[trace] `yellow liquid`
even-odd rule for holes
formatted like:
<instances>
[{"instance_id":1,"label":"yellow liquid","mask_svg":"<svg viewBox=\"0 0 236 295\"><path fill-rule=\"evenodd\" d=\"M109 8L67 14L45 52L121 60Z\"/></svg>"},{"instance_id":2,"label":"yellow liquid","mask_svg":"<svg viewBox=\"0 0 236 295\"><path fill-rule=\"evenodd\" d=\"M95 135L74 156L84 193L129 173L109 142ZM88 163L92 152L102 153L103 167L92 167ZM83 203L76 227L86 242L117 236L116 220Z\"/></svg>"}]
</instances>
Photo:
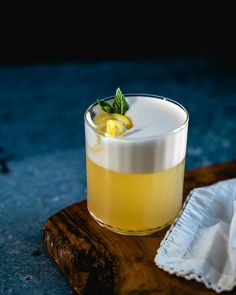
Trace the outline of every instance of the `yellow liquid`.
<instances>
[{"instance_id":1,"label":"yellow liquid","mask_svg":"<svg viewBox=\"0 0 236 295\"><path fill-rule=\"evenodd\" d=\"M155 173L141 174L132 174L115 172L98 166L87 157L86 161L87 167L87 180L88 208L91 214L100 224L109 228L114 231L125 234L144 235L154 232L170 224L177 215L181 207L182 203L184 168L185 162L184 160L176 166L170 169Z\"/></svg>"}]
</instances>

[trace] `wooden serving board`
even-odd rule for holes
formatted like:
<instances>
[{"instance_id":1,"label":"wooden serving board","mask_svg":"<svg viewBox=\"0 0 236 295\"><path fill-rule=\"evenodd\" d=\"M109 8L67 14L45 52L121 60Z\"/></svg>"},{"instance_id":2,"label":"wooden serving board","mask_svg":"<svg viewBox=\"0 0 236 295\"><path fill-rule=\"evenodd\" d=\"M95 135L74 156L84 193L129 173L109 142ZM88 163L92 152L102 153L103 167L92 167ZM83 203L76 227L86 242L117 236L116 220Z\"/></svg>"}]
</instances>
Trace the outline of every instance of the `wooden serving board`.
<instances>
[{"instance_id":1,"label":"wooden serving board","mask_svg":"<svg viewBox=\"0 0 236 295\"><path fill-rule=\"evenodd\" d=\"M101 294L107 295L118 294L127 294L131 295L140 294L184 295L215 294L215 292L205 288L203 284L195 282L194 280L189 281L174 275L170 275L156 266L154 262L154 258L160 243L164 236L167 229L158 232L152 235L143 237L132 237L119 235L101 227L91 218L87 210L87 205L86 201L82 201L62 210L51 217L46 221L44 229L44 242L47 252L63 273L76 293L92 295ZM184 192L185 198L191 190L196 187L209 185L218 181L231 178L236 177L236 161L225 163L212 166L196 169L186 173L185 177ZM235 289L231 292L226 292L226 294L236 294Z\"/></svg>"}]
</instances>

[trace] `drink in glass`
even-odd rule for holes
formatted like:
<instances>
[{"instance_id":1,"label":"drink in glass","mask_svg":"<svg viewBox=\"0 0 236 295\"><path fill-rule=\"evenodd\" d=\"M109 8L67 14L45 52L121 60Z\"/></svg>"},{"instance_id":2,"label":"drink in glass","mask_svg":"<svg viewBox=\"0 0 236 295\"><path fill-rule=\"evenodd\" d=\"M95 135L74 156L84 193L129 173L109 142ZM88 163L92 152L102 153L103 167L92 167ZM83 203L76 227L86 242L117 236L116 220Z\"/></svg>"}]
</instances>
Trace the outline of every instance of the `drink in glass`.
<instances>
[{"instance_id":1,"label":"drink in glass","mask_svg":"<svg viewBox=\"0 0 236 295\"><path fill-rule=\"evenodd\" d=\"M170 224L178 214L182 205L184 172L188 124L188 113L182 106L173 100L153 95L139 94L135 95L125 95L129 108L125 115L131 120L133 126L121 135L109 137L106 132L99 130L93 121L103 112L96 102L86 110L85 117L86 152L87 182L87 199L89 212L99 224L111 230L122 234L133 235L147 235L163 228ZM115 99L111 97L104 100L111 103Z\"/></svg>"}]
</instances>

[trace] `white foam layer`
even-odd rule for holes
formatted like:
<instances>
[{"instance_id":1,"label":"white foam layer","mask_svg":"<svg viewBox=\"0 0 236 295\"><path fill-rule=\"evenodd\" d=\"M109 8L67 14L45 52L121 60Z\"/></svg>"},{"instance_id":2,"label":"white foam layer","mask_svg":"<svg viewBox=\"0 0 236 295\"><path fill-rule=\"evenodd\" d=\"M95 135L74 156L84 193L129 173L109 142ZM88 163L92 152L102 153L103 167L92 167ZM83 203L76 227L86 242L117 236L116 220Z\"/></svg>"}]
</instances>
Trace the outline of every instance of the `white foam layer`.
<instances>
[{"instance_id":1,"label":"white foam layer","mask_svg":"<svg viewBox=\"0 0 236 295\"><path fill-rule=\"evenodd\" d=\"M188 124L185 124L187 117L186 112L179 106L169 101L151 97L137 96L126 97L130 106L126 114L133 122L133 128L129 130L122 136L118 138L112 138L96 133L90 125L93 125L90 113L87 113L87 119L90 124L85 123L86 145L87 156L96 164L110 170L127 173L151 173L156 172L174 167L184 159L186 151L187 132ZM96 113L101 110L96 106L94 109Z\"/></svg>"}]
</instances>

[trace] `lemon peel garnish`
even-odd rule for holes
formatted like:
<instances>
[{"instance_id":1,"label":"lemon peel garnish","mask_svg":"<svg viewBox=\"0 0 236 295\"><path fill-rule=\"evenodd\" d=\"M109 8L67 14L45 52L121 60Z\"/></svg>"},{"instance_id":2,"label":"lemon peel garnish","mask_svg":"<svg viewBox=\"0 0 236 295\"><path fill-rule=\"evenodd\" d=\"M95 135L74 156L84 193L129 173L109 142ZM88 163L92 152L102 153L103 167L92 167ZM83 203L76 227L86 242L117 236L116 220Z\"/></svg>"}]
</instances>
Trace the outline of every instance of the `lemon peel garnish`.
<instances>
[{"instance_id":1,"label":"lemon peel garnish","mask_svg":"<svg viewBox=\"0 0 236 295\"><path fill-rule=\"evenodd\" d=\"M106 132L107 126L107 121L101 121L100 123L96 124L96 126L99 131Z\"/></svg>"},{"instance_id":2,"label":"lemon peel garnish","mask_svg":"<svg viewBox=\"0 0 236 295\"><path fill-rule=\"evenodd\" d=\"M118 120L122 122L127 129L133 128L132 127L133 125L131 120L127 117L126 116L119 114L116 113L112 114L113 116L114 117Z\"/></svg>"},{"instance_id":3,"label":"lemon peel garnish","mask_svg":"<svg viewBox=\"0 0 236 295\"><path fill-rule=\"evenodd\" d=\"M105 132L108 136L113 137L117 135L122 135L126 130L131 129L133 125L131 120L127 117L123 115L114 113L112 114L104 113L94 119L94 123L99 131Z\"/></svg>"},{"instance_id":4,"label":"lemon peel garnish","mask_svg":"<svg viewBox=\"0 0 236 295\"><path fill-rule=\"evenodd\" d=\"M109 136L114 137L114 136L123 134L125 130L124 129L122 125L119 121L113 119L109 119L108 121L107 119L107 127L106 131Z\"/></svg>"},{"instance_id":5,"label":"lemon peel garnish","mask_svg":"<svg viewBox=\"0 0 236 295\"><path fill-rule=\"evenodd\" d=\"M126 111L128 111L129 107L129 105L127 101L120 88L117 88L116 91L114 98L113 103L111 104L105 100L97 100L97 103L101 108L104 113L103 113L94 119L93 121L99 131L105 132L107 135L113 137L117 135L122 135L125 131L133 127L132 121L129 118L125 116Z\"/></svg>"},{"instance_id":6,"label":"lemon peel garnish","mask_svg":"<svg viewBox=\"0 0 236 295\"><path fill-rule=\"evenodd\" d=\"M107 119L112 118L110 114L106 113L104 113L100 115L93 120L94 124L97 125L103 122L104 121L109 120Z\"/></svg>"}]
</instances>

